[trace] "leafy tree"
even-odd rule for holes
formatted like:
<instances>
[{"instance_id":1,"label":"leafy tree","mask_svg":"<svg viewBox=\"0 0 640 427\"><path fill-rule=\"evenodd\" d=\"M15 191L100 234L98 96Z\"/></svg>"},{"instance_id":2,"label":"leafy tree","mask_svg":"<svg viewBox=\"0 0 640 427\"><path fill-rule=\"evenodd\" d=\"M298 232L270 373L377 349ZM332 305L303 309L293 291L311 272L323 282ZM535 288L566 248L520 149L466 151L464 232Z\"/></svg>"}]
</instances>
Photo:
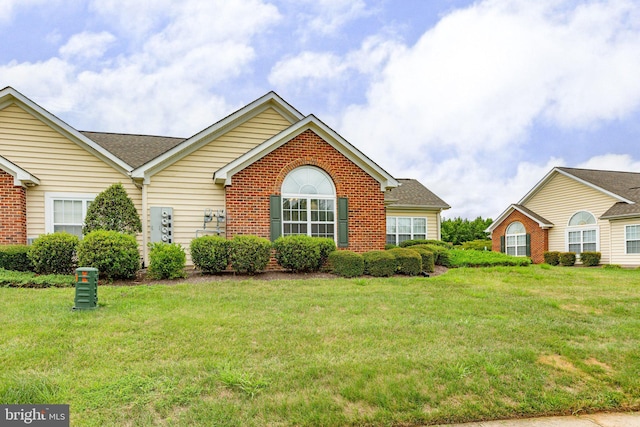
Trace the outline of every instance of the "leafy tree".
<instances>
[{"instance_id":1,"label":"leafy tree","mask_svg":"<svg viewBox=\"0 0 640 427\"><path fill-rule=\"evenodd\" d=\"M488 233L485 232L486 228L494 221L490 218L484 219L480 216L472 221L458 217L451 219L444 219L441 224L441 232L442 240L457 245L470 241L477 240L483 240L488 238Z\"/></svg>"},{"instance_id":2,"label":"leafy tree","mask_svg":"<svg viewBox=\"0 0 640 427\"><path fill-rule=\"evenodd\" d=\"M134 235L142 231L141 220L132 200L129 197L121 183L117 183L112 185L98 195L88 208L83 229L83 235L96 230L109 230Z\"/></svg>"}]
</instances>

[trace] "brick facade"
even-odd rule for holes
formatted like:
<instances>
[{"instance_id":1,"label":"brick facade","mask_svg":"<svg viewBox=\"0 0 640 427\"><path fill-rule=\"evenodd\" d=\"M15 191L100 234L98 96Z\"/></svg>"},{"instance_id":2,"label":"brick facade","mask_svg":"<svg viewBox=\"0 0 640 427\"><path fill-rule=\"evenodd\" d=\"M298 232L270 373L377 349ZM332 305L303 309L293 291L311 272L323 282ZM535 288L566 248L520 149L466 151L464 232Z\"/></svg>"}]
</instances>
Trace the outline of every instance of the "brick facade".
<instances>
[{"instance_id":1,"label":"brick facade","mask_svg":"<svg viewBox=\"0 0 640 427\"><path fill-rule=\"evenodd\" d=\"M524 225L526 233L530 234L531 256L532 261L537 264L544 262L544 252L548 250L548 230L541 228L537 222L517 210L513 210L510 215L503 220L492 232L492 250L496 252L500 252L501 246L500 241L500 237L505 235L506 228L513 222L518 221Z\"/></svg>"},{"instance_id":2,"label":"brick facade","mask_svg":"<svg viewBox=\"0 0 640 427\"><path fill-rule=\"evenodd\" d=\"M380 188L380 183L344 156L311 130L307 130L233 176L231 185L226 188L226 210L227 216L226 231L228 239L239 234L250 234L270 238L270 195L281 195L281 185L288 173L300 166L309 165L315 166L325 171L332 179L336 189L336 197L348 197L349 211L348 221L349 243L348 249L358 252L384 249L385 242L386 218L384 203L384 194Z\"/></svg>"},{"instance_id":3,"label":"brick facade","mask_svg":"<svg viewBox=\"0 0 640 427\"><path fill-rule=\"evenodd\" d=\"M26 216L26 190L23 186L14 186L14 177L10 174L0 170L0 245L19 244L26 244L27 225Z\"/></svg>"}]
</instances>

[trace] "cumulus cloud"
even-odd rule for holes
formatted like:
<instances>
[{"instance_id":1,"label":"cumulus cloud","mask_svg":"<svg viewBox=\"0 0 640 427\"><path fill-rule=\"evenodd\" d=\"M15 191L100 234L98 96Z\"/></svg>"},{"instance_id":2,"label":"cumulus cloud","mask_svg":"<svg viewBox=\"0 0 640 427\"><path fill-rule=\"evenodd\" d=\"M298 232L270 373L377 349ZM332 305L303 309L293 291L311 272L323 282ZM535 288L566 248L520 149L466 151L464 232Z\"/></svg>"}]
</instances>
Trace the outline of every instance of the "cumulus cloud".
<instances>
[{"instance_id":1,"label":"cumulus cloud","mask_svg":"<svg viewBox=\"0 0 640 427\"><path fill-rule=\"evenodd\" d=\"M382 159L394 173L421 165L416 175L440 194L463 213L486 212L486 199L505 190L512 201L517 201L519 186L503 180L520 161L520 147L530 142L531 130L537 125L576 129L594 127L600 122L623 118L637 110L640 103L640 80L631 76L640 75L640 22L637 3L621 0L580 3L561 1L545 1L541 2L488 0L448 14L414 44L391 55L368 91L366 104L349 106L343 117L339 129L350 141L364 141L363 149L375 159ZM467 183L463 192L450 187L447 182L460 184L463 180ZM451 180L439 180L438 175L444 168L444 164ZM516 178L526 174L518 168ZM496 169L496 164L507 165Z\"/></svg>"},{"instance_id":2,"label":"cumulus cloud","mask_svg":"<svg viewBox=\"0 0 640 427\"><path fill-rule=\"evenodd\" d=\"M75 56L83 58L92 59L99 58L103 56L105 52L116 39L113 35L108 32L105 31L98 33L83 32L73 35L65 45L61 47L59 51L62 57L68 57Z\"/></svg>"},{"instance_id":3,"label":"cumulus cloud","mask_svg":"<svg viewBox=\"0 0 640 427\"><path fill-rule=\"evenodd\" d=\"M0 3L0 24L10 22L19 8L24 8L31 7L36 5L50 3L48 0L2 0Z\"/></svg>"},{"instance_id":4,"label":"cumulus cloud","mask_svg":"<svg viewBox=\"0 0 640 427\"><path fill-rule=\"evenodd\" d=\"M304 38L312 37L316 34L325 35L332 35L338 33L339 29L348 23L373 13L367 6L365 0L295 0L296 6L301 10L306 11L299 14L298 18L301 24L298 31Z\"/></svg>"}]
</instances>

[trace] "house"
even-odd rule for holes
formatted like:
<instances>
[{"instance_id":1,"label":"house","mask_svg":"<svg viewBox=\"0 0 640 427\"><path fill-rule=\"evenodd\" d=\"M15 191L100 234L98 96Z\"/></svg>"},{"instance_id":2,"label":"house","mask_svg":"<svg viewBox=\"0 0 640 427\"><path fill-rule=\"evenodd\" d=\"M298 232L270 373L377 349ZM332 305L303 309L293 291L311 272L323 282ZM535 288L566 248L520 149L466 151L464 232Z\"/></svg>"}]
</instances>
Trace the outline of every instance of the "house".
<instances>
[{"instance_id":1,"label":"house","mask_svg":"<svg viewBox=\"0 0 640 427\"><path fill-rule=\"evenodd\" d=\"M396 179L312 114L304 116L275 93L270 92L189 138L180 138L78 131L11 87L0 90L0 244L26 243L44 233L66 231L80 236L87 207L96 195L115 182L122 182L141 217L144 232L138 236L143 258L147 259L148 243L158 241L176 242L188 249L190 241L197 236L215 233L231 238L239 234L251 234L273 239L284 234L305 234L334 238L339 247L360 252L383 248L388 239L439 238L440 211L450 207L417 181Z\"/></svg>"},{"instance_id":2,"label":"house","mask_svg":"<svg viewBox=\"0 0 640 427\"><path fill-rule=\"evenodd\" d=\"M640 266L640 173L560 167L555 167L516 204L509 206L487 229L491 234L493 250L517 256L530 256L535 263L544 263L544 251L574 252L579 255L583 251L597 251L601 253L601 262L605 264L617 264L625 266Z\"/></svg>"}]
</instances>

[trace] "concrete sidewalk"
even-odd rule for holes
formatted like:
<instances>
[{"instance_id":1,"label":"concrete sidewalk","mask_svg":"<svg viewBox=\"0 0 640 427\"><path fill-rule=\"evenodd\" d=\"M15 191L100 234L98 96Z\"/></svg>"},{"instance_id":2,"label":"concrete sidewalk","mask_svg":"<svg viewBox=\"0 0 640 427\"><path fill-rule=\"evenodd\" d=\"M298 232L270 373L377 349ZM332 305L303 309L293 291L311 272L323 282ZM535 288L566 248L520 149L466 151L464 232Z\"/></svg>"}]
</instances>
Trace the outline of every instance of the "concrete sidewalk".
<instances>
[{"instance_id":1,"label":"concrete sidewalk","mask_svg":"<svg viewBox=\"0 0 640 427\"><path fill-rule=\"evenodd\" d=\"M640 412L630 412L628 413L604 413L588 414L573 416L563 416L522 419L476 422L460 424L446 424L434 427L530 427L640 427Z\"/></svg>"}]
</instances>

